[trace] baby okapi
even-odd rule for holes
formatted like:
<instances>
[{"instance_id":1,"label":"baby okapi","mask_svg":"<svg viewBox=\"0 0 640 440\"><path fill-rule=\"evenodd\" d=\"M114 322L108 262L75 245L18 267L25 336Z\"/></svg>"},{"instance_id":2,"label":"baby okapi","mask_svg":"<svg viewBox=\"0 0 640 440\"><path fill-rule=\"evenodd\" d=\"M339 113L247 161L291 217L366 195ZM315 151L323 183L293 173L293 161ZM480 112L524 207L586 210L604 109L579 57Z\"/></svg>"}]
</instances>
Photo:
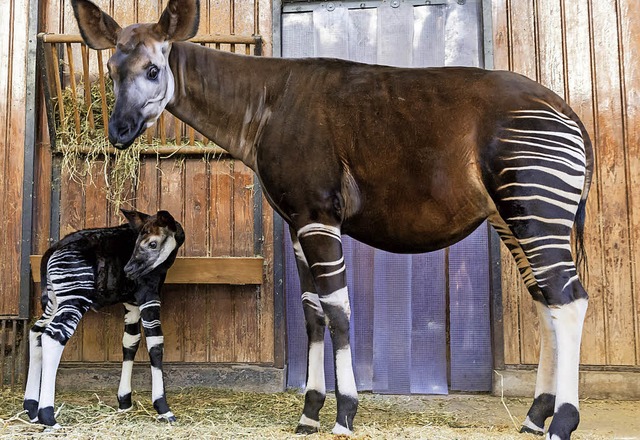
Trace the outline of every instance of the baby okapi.
<instances>
[{"instance_id":1,"label":"baby okapi","mask_svg":"<svg viewBox=\"0 0 640 440\"><path fill-rule=\"evenodd\" d=\"M82 316L91 308L97 308L123 302L125 309L125 323L123 341L123 365L118 393L119 409L124 410L131 408L131 376L134 358L140 342L140 318L143 325L151 362L153 403L159 418L174 422L175 418L166 401L162 376L163 336L160 323L160 292L168 270L174 262L178 250L185 238L183 227L166 211L160 211L154 216L135 211L121 210L129 223L117 227L81 230L66 236L44 253L41 265L42 306L44 313L30 331L30 362L24 404L31 421L58 428L54 415L55 382L57 370L65 345L75 330Z\"/></svg>"}]
</instances>

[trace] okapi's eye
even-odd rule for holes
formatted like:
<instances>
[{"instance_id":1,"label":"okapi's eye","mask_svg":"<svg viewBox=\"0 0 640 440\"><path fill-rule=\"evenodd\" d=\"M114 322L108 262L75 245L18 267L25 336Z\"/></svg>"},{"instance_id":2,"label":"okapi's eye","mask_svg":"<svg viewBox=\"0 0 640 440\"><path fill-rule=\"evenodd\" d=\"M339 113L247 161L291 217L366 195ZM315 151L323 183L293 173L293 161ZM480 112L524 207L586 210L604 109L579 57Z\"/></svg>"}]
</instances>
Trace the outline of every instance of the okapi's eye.
<instances>
[{"instance_id":1,"label":"okapi's eye","mask_svg":"<svg viewBox=\"0 0 640 440\"><path fill-rule=\"evenodd\" d=\"M149 248L154 249L158 248L157 247L157 242L155 241L153 241L148 244Z\"/></svg>"},{"instance_id":2,"label":"okapi's eye","mask_svg":"<svg viewBox=\"0 0 640 440\"><path fill-rule=\"evenodd\" d=\"M147 72L147 75L148 79L152 80L156 80L158 76L159 72L159 70L157 66L153 65L151 66L150 66Z\"/></svg>"}]
</instances>

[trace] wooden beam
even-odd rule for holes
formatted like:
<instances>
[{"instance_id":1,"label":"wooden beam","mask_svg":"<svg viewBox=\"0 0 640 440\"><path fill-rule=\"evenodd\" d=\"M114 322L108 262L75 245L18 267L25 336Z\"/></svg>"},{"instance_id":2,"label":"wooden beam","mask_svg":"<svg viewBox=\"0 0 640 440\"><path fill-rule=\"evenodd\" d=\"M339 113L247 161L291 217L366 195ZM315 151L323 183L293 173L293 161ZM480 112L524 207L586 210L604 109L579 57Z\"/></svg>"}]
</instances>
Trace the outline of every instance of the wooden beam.
<instances>
[{"instance_id":1,"label":"wooden beam","mask_svg":"<svg viewBox=\"0 0 640 440\"><path fill-rule=\"evenodd\" d=\"M166 283L171 284L229 284L234 285L261 284L263 277L263 257L177 257L174 264L167 273ZM40 283L40 263L43 255L30 255L33 282Z\"/></svg>"}]
</instances>

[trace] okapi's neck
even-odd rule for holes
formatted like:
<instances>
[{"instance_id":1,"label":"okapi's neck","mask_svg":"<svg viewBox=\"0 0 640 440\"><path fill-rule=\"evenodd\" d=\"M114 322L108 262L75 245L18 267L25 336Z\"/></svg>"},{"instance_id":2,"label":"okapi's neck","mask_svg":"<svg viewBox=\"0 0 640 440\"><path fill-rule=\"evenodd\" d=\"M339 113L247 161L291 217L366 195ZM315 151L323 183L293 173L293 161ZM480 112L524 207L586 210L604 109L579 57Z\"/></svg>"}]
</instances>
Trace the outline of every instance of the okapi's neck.
<instances>
[{"instance_id":1,"label":"okapi's neck","mask_svg":"<svg viewBox=\"0 0 640 440\"><path fill-rule=\"evenodd\" d=\"M208 49L194 43L174 43L170 54L169 61L175 82L174 97L167 106L167 110L193 127L255 171L256 154L255 146L269 117L270 112L266 105L267 89L263 69L251 64L264 64L262 59L251 57L244 57L212 49Z\"/></svg>"}]
</instances>

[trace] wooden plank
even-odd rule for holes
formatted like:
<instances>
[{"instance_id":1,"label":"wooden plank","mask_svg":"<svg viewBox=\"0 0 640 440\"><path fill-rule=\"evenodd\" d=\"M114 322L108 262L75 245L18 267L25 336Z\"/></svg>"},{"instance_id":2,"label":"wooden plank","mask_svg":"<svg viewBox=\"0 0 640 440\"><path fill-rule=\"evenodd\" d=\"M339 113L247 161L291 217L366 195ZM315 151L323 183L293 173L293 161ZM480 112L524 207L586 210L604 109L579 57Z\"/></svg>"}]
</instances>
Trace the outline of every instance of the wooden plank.
<instances>
[{"instance_id":1,"label":"wooden plank","mask_svg":"<svg viewBox=\"0 0 640 440\"><path fill-rule=\"evenodd\" d=\"M632 365L636 363L634 350L628 348L635 347L634 332L634 307L631 296L632 286L631 282L629 226L629 210L625 189L628 184L626 177L626 161L622 128L622 112L619 55L620 48L617 33L617 21L615 4L608 2L592 2L592 21L595 68L596 109L597 113L596 128L596 149L598 156L599 186L603 219L602 252L604 257L606 329L608 363L616 365ZM607 51L599 50L603 47L608 47Z\"/></svg>"},{"instance_id":2,"label":"wooden plank","mask_svg":"<svg viewBox=\"0 0 640 440\"><path fill-rule=\"evenodd\" d=\"M166 284L211 284L234 285L258 285L262 283L264 257L177 257L176 261L167 274ZM32 270L32 278L34 282L40 283L39 265L43 255L31 255L30 259Z\"/></svg>"},{"instance_id":3,"label":"wooden plank","mask_svg":"<svg viewBox=\"0 0 640 440\"><path fill-rule=\"evenodd\" d=\"M640 40L638 36L638 30L640 26L640 11L635 2L618 2L619 11L620 41L622 50L623 86L624 107L623 111L627 157L629 162L629 181L628 185L630 214L631 221L630 230L631 255L637 258L632 258L632 271L634 284L631 292L635 306L635 315L636 365L640 365L640 294L637 289L640 281L640 264L637 257L639 250L638 244L640 240L640 180L640 104L637 91L640 90L640 71L637 60L640 59Z\"/></svg>"},{"instance_id":4,"label":"wooden plank","mask_svg":"<svg viewBox=\"0 0 640 440\"><path fill-rule=\"evenodd\" d=\"M163 288L162 297L161 320L165 339L164 358L167 362L176 361L184 361L184 326L185 318L183 289L179 286L167 285ZM160 208L169 211L175 219L183 223L183 202L184 198L183 173L184 169L183 162L172 158L160 161ZM184 255L184 245L179 251L178 255Z\"/></svg>"},{"instance_id":5,"label":"wooden plank","mask_svg":"<svg viewBox=\"0 0 640 440\"><path fill-rule=\"evenodd\" d=\"M236 162L234 166L233 197L233 253L237 256L253 255L254 249L253 220L253 172L241 162ZM254 287L234 287L232 291L234 295L235 329L234 336L236 341L235 350L235 362L255 362L259 360L258 351L258 338L259 334L258 315L258 296L261 289Z\"/></svg>"},{"instance_id":6,"label":"wooden plank","mask_svg":"<svg viewBox=\"0 0 640 440\"><path fill-rule=\"evenodd\" d=\"M102 171L105 165L103 161L97 161L94 166L92 176L88 176L85 185L85 211L84 209L85 228L100 228L107 226L107 213L106 184L104 174ZM91 362L98 361L105 361L107 358L106 354L107 332L105 316L102 312L98 312L91 310L87 312L82 320L83 329L82 346L82 360ZM88 183L90 179L93 183Z\"/></svg>"},{"instance_id":7,"label":"wooden plank","mask_svg":"<svg viewBox=\"0 0 640 440\"><path fill-rule=\"evenodd\" d=\"M587 204L586 219L585 246L588 257L588 277L581 273L582 280L590 297L589 306L585 319L582 342L581 361L586 364L595 365L606 365L606 353L604 293L604 265L602 249L602 215L599 200L598 154L596 150L594 176ZM594 111L593 94L591 47L590 38L589 5L584 2L567 2L565 8L567 59L567 98L568 102L581 119L590 134L595 147Z\"/></svg>"},{"instance_id":8,"label":"wooden plank","mask_svg":"<svg viewBox=\"0 0 640 440\"><path fill-rule=\"evenodd\" d=\"M260 352L259 357L260 361L270 363L274 362L275 345L274 322L274 294L275 290L274 283L274 264L273 251L274 247L273 232L273 211L269 206L264 196L262 200L263 208L263 228L264 234L263 253L264 261L262 286L260 292L258 307Z\"/></svg>"},{"instance_id":9,"label":"wooden plank","mask_svg":"<svg viewBox=\"0 0 640 440\"><path fill-rule=\"evenodd\" d=\"M565 96L565 86L563 48L563 26L561 10L561 3L556 0L537 0L535 4L537 32L538 36L539 48L538 69L540 73L539 78L539 82L558 94L561 98Z\"/></svg>"},{"instance_id":10,"label":"wooden plank","mask_svg":"<svg viewBox=\"0 0 640 440\"><path fill-rule=\"evenodd\" d=\"M209 225L208 218L209 211L207 205L209 193L208 164L202 159L188 159L185 164L185 209L183 226L189 239L185 243L186 253L191 256L206 256L208 252ZM189 320L185 325L185 348L184 359L188 362L204 362L208 361L209 339L209 324L212 311L209 305L208 286L186 286L185 299L185 316L198 316L198 319Z\"/></svg>"},{"instance_id":11,"label":"wooden plank","mask_svg":"<svg viewBox=\"0 0 640 440\"><path fill-rule=\"evenodd\" d=\"M211 160L210 165L210 185L209 208L210 212L209 219L211 240L210 245L210 255L216 256L231 255L232 251L232 183L233 161L229 160ZM232 294L229 288L225 286L210 287L211 297L210 309L215 311L216 318L210 322L210 362L230 362L234 360L235 342L233 335L234 322L235 318Z\"/></svg>"},{"instance_id":12,"label":"wooden plank","mask_svg":"<svg viewBox=\"0 0 640 440\"><path fill-rule=\"evenodd\" d=\"M63 171L61 177L60 223L60 233L62 238L70 233L84 228L84 213L85 213L83 192L81 183L71 179L68 173ZM62 358L63 361L81 361L82 357L83 321L82 319L75 333L67 343Z\"/></svg>"},{"instance_id":13,"label":"wooden plank","mask_svg":"<svg viewBox=\"0 0 640 440\"><path fill-rule=\"evenodd\" d=\"M155 158L147 157L142 159L139 170L138 185L136 189L136 196L135 205L137 210L149 214L155 214L158 210L158 203L159 199L158 188L158 166Z\"/></svg>"}]
</instances>

